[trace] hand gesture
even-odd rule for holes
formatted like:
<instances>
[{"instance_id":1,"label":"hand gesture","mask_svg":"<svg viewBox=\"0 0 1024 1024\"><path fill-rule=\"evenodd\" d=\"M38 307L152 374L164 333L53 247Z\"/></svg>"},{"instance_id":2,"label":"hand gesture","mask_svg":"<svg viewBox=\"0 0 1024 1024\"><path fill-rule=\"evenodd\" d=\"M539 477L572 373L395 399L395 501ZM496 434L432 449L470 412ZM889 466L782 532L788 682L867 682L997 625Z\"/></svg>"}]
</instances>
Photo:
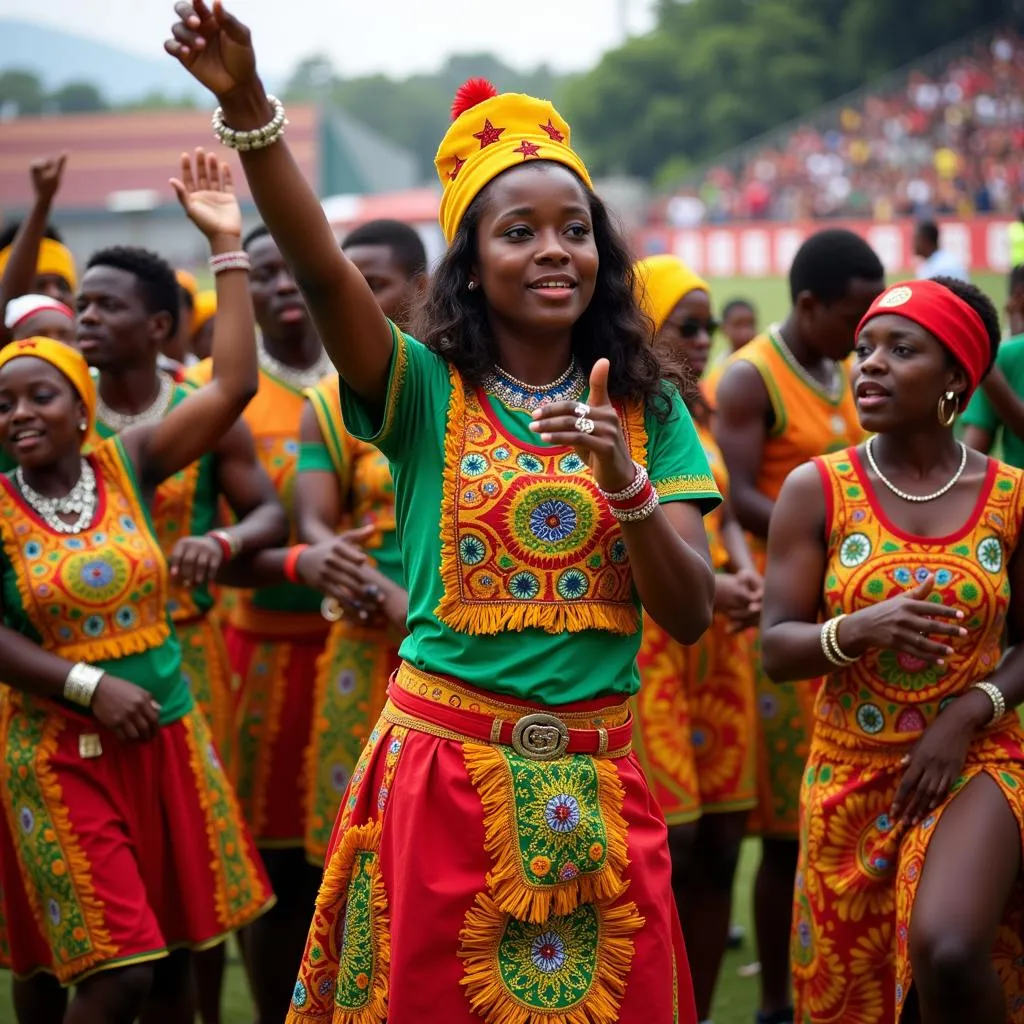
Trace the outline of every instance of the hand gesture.
<instances>
[{"instance_id":1,"label":"hand gesture","mask_svg":"<svg viewBox=\"0 0 1024 1024\"><path fill-rule=\"evenodd\" d=\"M554 445L571 445L579 456L590 468L599 487L606 492L615 493L627 488L634 479L635 469L621 427L618 415L608 396L609 360L602 358L595 363L590 375L590 392L588 402L554 402L535 410L530 427L545 442Z\"/></svg>"},{"instance_id":2,"label":"hand gesture","mask_svg":"<svg viewBox=\"0 0 1024 1024\"><path fill-rule=\"evenodd\" d=\"M230 168L228 164L219 160L214 153L207 153L201 148L196 148L194 160L187 154L182 154L181 162L182 178L169 180L186 214L207 238L212 240L216 236L241 236L242 218L239 203L234 194Z\"/></svg>"},{"instance_id":3,"label":"hand gesture","mask_svg":"<svg viewBox=\"0 0 1024 1024\"><path fill-rule=\"evenodd\" d=\"M223 551L221 545L211 536L192 536L181 539L176 543L169 560L171 578L189 588L205 585L214 580L223 560Z\"/></svg>"},{"instance_id":4,"label":"hand gesture","mask_svg":"<svg viewBox=\"0 0 1024 1024\"><path fill-rule=\"evenodd\" d=\"M895 795L890 813L892 819L915 825L944 801L963 770L970 744L978 729L986 724L992 713L992 701L980 690L970 689L946 708L924 731L912 750L904 759L905 772Z\"/></svg>"},{"instance_id":5,"label":"hand gesture","mask_svg":"<svg viewBox=\"0 0 1024 1024\"><path fill-rule=\"evenodd\" d=\"M840 623L838 637L839 646L845 654L857 657L869 649L889 650L908 654L928 663L943 664L945 658L954 652L947 639L967 636L967 630L959 624L965 613L937 602L927 600L934 587L934 574L930 574L919 585L905 594L899 595L853 613ZM942 641L930 639L930 635L942 637Z\"/></svg>"},{"instance_id":6,"label":"hand gesture","mask_svg":"<svg viewBox=\"0 0 1024 1024\"><path fill-rule=\"evenodd\" d=\"M128 741L145 741L154 737L159 727L159 706L146 691L134 684L106 673L101 679L94 693L91 704L92 714L100 723L115 732L120 739Z\"/></svg>"},{"instance_id":7,"label":"hand gesture","mask_svg":"<svg viewBox=\"0 0 1024 1024\"><path fill-rule=\"evenodd\" d=\"M33 161L30 165L30 173L33 189L37 200L50 205L59 189L67 159L67 152L62 152L60 156L40 159Z\"/></svg>"},{"instance_id":8,"label":"hand gesture","mask_svg":"<svg viewBox=\"0 0 1024 1024\"><path fill-rule=\"evenodd\" d=\"M763 592L763 582L758 574L750 570L743 570L734 574L716 574L715 610L728 616L734 627L735 632L757 625L761 611Z\"/></svg>"},{"instance_id":9,"label":"hand gesture","mask_svg":"<svg viewBox=\"0 0 1024 1024\"><path fill-rule=\"evenodd\" d=\"M304 583L326 594L354 612L361 621L366 622L379 613L384 594L374 582L375 573L362 546L377 529L371 524L357 529L345 531L330 541L311 546L300 557L296 570Z\"/></svg>"},{"instance_id":10,"label":"hand gesture","mask_svg":"<svg viewBox=\"0 0 1024 1024\"><path fill-rule=\"evenodd\" d=\"M203 0L179 0L174 9L179 19L171 28L173 39L165 40L164 49L178 59L190 74L220 99L237 90L253 83L256 78L255 58L249 29L227 12L218 0L214 0L212 8Z\"/></svg>"}]
</instances>

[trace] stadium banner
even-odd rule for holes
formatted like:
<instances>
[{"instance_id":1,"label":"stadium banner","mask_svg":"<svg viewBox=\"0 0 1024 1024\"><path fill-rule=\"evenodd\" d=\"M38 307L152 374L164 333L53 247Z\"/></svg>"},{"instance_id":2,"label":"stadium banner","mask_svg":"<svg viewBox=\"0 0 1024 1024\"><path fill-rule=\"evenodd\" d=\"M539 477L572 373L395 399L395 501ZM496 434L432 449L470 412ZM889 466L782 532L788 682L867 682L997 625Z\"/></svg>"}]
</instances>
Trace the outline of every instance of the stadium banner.
<instances>
[{"instance_id":1,"label":"stadium banner","mask_svg":"<svg viewBox=\"0 0 1024 1024\"><path fill-rule=\"evenodd\" d=\"M709 277L774 277L786 275L797 249L808 236L823 228L840 227L852 230L867 240L879 255L888 272L909 271L914 265L912 239L915 223L911 220L888 222L838 219L834 220L796 223L757 222L678 229L667 227L644 227L634 237L636 248L644 256L665 253L676 254L697 273ZM1009 220L1004 217L979 216L968 219L940 218L941 246L956 255L972 271L1009 271Z\"/></svg>"}]
</instances>

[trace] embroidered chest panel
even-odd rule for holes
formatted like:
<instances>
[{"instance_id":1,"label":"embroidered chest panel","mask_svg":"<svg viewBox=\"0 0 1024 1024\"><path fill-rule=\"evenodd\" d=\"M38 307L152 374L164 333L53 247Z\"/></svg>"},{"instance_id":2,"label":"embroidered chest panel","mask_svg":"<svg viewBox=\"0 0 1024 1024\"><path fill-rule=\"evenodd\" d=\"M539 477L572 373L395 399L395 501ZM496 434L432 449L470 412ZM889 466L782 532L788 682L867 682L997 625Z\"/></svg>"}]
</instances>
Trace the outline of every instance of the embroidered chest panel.
<instances>
[{"instance_id":1,"label":"embroidered chest panel","mask_svg":"<svg viewBox=\"0 0 1024 1024\"><path fill-rule=\"evenodd\" d=\"M963 611L968 637L951 642L955 652L941 666L892 650L871 650L850 668L829 677L819 700L819 717L825 717L834 728L885 742L907 742L908 736L923 729L949 701L994 670L1001 656L1003 633L1010 596L1007 564L1017 544L1021 502L1021 474L1003 466L983 485L987 492L985 504L970 526L950 539L930 541L907 537L886 528L871 503L853 461L845 455L824 460L829 474L833 512L824 593L825 615L848 614L907 592L934 573L935 585L930 599Z\"/></svg>"},{"instance_id":2,"label":"embroidered chest panel","mask_svg":"<svg viewBox=\"0 0 1024 1024\"><path fill-rule=\"evenodd\" d=\"M446 440L444 484L441 514L443 597L435 614L452 629L473 634L491 634L510 629L539 628L551 633L597 629L626 634L636 632L640 626L625 542L585 463L572 449L528 445L509 436L488 407L483 393L466 390L458 378L453 379ZM621 417L633 458L646 462L646 437L641 410Z\"/></svg>"},{"instance_id":3,"label":"embroidered chest panel","mask_svg":"<svg viewBox=\"0 0 1024 1024\"><path fill-rule=\"evenodd\" d=\"M372 524L377 528L369 546L380 546L381 534L394 531L396 526L395 511L395 492L389 461L380 451L368 443L352 439L351 505L354 525L361 526Z\"/></svg>"},{"instance_id":4,"label":"embroidered chest panel","mask_svg":"<svg viewBox=\"0 0 1024 1024\"><path fill-rule=\"evenodd\" d=\"M261 371L258 393L246 410L244 418L253 436L258 459L268 474L290 518L294 518L294 488L299 451L298 435L301 415L305 397Z\"/></svg>"},{"instance_id":5,"label":"embroidered chest panel","mask_svg":"<svg viewBox=\"0 0 1024 1024\"><path fill-rule=\"evenodd\" d=\"M94 461L100 496L94 523L90 529L73 536L54 533L24 504L11 481L2 477L4 493L0 502L0 542L16 579L24 615L41 638L43 647L74 661L111 659L157 647L169 634L164 610L167 592L167 566L126 473L118 464L111 444L100 447Z\"/></svg>"},{"instance_id":6,"label":"embroidered chest panel","mask_svg":"<svg viewBox=\"0 0 1024 1024\"><path fill-rule=\"evenodd\" d=\"M151 512L159 544L165 556L169 558L179 540L194 535L196 522L198 492L204 457L164 481L156 490ZM171 584L169 610L174 621L182 621L200 614L190 589ZM211 527L215 518L215 510L210 510L208 516Z\"/></svg>"}]
</instances>

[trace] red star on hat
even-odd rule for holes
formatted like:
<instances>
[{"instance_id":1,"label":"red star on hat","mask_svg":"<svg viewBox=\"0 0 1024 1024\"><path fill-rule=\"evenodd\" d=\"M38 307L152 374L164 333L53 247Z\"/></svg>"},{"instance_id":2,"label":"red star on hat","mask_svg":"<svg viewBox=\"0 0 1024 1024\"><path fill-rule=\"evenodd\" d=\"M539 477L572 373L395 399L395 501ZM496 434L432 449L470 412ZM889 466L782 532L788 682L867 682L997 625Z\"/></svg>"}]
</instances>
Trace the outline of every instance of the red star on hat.
<instances>
[{"instance_id":1,"label":"red star on hat","mask_svg":"<svg viewBox=\"0 0 1024 1024\"><path fill-rule=\"evenodd\" d=\"M499 142L502 134L507 130L504 128L495 128L488 119L485 119L484 126L480 132L474 134L474 138L480 140L480 148L482 149L489 145Z\"/></svg>"},{"instance_id":2,"label":"red star on hat","mask_svg":"<svg viewBox=\"0 0 1024 1024\"><path fill-rule=\"evenodd\" d=\"M520 146L513 150L512 152L521 153L524 161L529 158L538 156L540 148L541 147L524 139L521 141Z\"/></svg>"},{"instance_id":3,"label":"red star on hat","mask_svg":"<svg viewBox=\"0 0 1024 1024\"><path fill-rule=\"evenodd\" d=\"M549 118L547 125L540 125L541 130L547 133L550 138L555 142L559 143L563 142L565 137L553 124L551 119Z\"/></svg>"},{"instance_id":4,"label":"red star on hat","mask_svg":"<svg viewBox=\"0 0 1024 1024\"><path fill-rule=\"evenodd\" d=\"M448 176L451 181L455 181L461 169L466 162L465 160L456 155L454 158L454 165Z\"/></svg>"}]
</instances>

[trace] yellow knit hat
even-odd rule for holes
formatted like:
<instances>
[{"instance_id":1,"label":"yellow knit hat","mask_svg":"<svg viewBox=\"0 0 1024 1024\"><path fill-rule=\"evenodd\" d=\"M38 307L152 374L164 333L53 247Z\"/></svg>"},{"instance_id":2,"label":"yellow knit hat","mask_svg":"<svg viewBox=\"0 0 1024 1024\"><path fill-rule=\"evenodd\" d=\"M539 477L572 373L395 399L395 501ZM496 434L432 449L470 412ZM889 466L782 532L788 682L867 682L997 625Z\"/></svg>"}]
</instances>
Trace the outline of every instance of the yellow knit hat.
<instances>
[{"instance_id":1,"label":"yellow knit hat","mask_svg":"<svg viewBox=\"0 0 1024 1024\"><path fill-rule=\"evenodd\" d=\"M591 180L583 161L570 147L570 129L551 103L522 94L498 94L494 86L481 78L466 82L458 91L452 110L453 122L441 142L434 162L443 190L439 218L445 239L450 244L469 205L487 184L504 171L532 159L557 162L571 169L591 188Z\"/></svg>"},{"instance_id":2,"label":"yellow knit hat","mask_svg":"<svg viewBox=\"0 0 1024 1024\"><path fill-rule=\"evenodd\" d=\"M51 275L63 278L73 291L77 291L77 277L74 259L69 249L61 243L49 238L43 238L40 244L36 269L36 276ZM12 246L0 250L0 275L2 275L11 255Z\"/></svg>"},{"instance_id":3,"label":"yellow knit hat","mask_svg":"<svg viewBox=\"0 0 1024 1024\"><path fill-rule=\"evenodd\" d=\"M217 299L215 290L204 290L197 293L194 298L194 310L192 326L193 336L217 313Z\"/></svg>"},{"instance_id":4,"label":"yellow knit hat","mask_svg":"<svg viewBox=\"0 0 1024 1024\"><path fill-rule=\"evenodd\" d=\"M654 322L656 332L660 330L675 307L683 297L695 290L702 290L710 294L710 288L706 281L693 272L684 262L674 255L656 255L640 261L635 266L639 294L638 299L641 306Z\"/></svg>"}]
</instances>

